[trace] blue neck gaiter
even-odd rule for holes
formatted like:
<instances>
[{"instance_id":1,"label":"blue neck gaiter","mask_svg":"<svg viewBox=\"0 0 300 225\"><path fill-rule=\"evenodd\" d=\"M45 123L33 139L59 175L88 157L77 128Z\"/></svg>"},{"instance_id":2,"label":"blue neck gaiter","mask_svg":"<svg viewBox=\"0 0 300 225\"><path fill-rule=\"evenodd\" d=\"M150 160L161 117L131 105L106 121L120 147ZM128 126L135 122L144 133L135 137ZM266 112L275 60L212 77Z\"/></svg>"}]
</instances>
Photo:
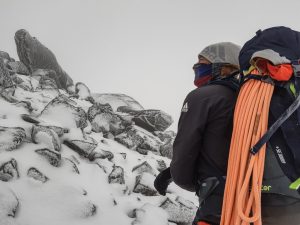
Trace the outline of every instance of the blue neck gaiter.
<instances>
[{"instance_id":1,"label":"blue neck gaiter","mask_svg":"<svg viewBox=\"0 0 300 225\"><path fill-rule=\"evenodd\" d=\"M193 70L194 68L195 77L194 82L195 86L199 87L205 85L212 77L212 64L202 64L198 63L194 65Z\"/></svg>"},{"instance_id":2,"label":"blue neck gaiter","mask_svg":"<svg viewBox=\"0 0 300 225\"><path fill-rule=\"evenodd\" d=\"M199 64L201 63L197 64L193 67L195 75L195 80L196 80L205 76L213 74L212 73L212 64Z\"/></svg>"}]
</instances>

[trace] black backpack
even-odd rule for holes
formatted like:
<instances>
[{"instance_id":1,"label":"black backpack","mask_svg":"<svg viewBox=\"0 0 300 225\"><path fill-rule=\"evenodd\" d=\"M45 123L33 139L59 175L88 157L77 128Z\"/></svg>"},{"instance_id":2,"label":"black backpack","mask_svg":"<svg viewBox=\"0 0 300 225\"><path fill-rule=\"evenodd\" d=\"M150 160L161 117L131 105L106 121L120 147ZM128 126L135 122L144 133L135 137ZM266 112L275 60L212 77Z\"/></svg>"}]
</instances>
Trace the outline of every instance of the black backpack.
<instances>
[{"instance_id":1,"label":"black backpack","mask_svg":"<svg viewBox=\"0 0 300 225\"><path fill-rule=\"evenodd\" d=\"M265 165L265 171L262 192L269 193L277 193L294 197L300 199L300 107L300 51L300 32L291 29L286 27L273 27L263 31L259 30L254 37L243 45L240 53L239 60L242 72L248 70L250 66L249 62L253 54L258 51L263 50L270 49L276 52L290 60L294 71L294 75L288 82L281 82L273 80L275 87L270 106L269 121L269 128L266 133L251 150L252 154L256 154L265 143L267 143L267 150ZM268 179L270 174L278 174L277 179ZM270 148L273 151L268 151ZM285 176L278 176L282 174Z\"/></svg>"}]
</instances>

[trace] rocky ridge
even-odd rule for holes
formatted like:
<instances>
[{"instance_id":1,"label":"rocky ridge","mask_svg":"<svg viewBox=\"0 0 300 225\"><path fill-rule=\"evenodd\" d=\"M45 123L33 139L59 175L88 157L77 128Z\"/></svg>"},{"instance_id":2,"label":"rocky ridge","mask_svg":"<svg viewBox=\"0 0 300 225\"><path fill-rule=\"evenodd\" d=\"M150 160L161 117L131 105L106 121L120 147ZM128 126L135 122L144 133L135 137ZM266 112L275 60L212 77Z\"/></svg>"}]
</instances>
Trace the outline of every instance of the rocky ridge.
<instances>
[{"instance_id":1,"label":"rocky ridge","mask_svg":"<svg viewBox=\"0 0 300 225\"><path fill-rule=\"evenodd\" d=\"M108 224L112 225L119 223L111 216L114 212L125 224L142 225L144 217L156 212L163 215L160 224L190 224L196 209L196 198L180 189L175 185L171 185L167 196L160 196L153 186L153 182L158 173L169 165L172 154L172 145L175 133L166 129L173 123L171 116L161 110L145 109L131 97L121 94L92 94L88 87L80 81L72 87L64 88L58 84L59 80L51 70L43 68L36 68L39 64L31 65L25 52L18 62L11 58L8 53L0 51L0 224L34 225L41 224L46 220L54 224ZM38 54L50 54L42 46L43 52ZM64 72L58 65L60 74ZM55 57L51 51L51 58Z\"/></svg>"}]
</instances>

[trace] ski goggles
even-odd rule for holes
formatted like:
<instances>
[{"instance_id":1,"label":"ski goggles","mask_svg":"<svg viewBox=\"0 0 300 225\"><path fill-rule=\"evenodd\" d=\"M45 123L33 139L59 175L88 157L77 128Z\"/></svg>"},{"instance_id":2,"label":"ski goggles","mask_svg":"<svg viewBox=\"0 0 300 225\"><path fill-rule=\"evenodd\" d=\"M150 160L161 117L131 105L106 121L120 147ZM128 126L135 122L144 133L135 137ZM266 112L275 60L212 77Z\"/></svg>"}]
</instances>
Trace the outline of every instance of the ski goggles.
<instances>
[{"instance_id":1,"label":"ski goggles","mask_svg":"<svg viewBox=\"0 0 300 225\"><path fill-rule=\"evenodd\" d=\"M254 60L253 66L263 75L268 75L275 80L280 81L287 81L292 77L293 73L293 68L291 64L285 64L273 65L269 60L262 58L258 58Z\"/></svg>"}]
</instances>

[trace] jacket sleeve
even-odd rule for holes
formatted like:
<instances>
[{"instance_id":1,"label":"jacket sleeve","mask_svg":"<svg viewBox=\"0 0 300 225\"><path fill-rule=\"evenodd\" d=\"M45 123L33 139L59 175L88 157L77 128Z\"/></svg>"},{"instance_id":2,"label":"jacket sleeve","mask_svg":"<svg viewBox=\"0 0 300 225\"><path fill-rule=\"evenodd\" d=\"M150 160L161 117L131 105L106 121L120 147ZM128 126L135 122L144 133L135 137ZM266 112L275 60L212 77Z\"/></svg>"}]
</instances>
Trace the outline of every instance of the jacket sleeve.
<instances>
[{"instance_id":1,"label":"jacket sleeve","mask_svg":"<svg viewBox=\"0 0 300 225\"><path fill-rule=\"evenodd\" d=\"M195 191L195 179L198 157L201 150L202 140L205 127L208 121L209 111L209 102L207 96L202 93L198 91L192 91L186 98L184 102L179 121L178 126L178 132L173 145L173 155L172 160L170 165L171 173L173 179L176 184L182 188L191 191Z\"/></svg>"}]
</instances>

